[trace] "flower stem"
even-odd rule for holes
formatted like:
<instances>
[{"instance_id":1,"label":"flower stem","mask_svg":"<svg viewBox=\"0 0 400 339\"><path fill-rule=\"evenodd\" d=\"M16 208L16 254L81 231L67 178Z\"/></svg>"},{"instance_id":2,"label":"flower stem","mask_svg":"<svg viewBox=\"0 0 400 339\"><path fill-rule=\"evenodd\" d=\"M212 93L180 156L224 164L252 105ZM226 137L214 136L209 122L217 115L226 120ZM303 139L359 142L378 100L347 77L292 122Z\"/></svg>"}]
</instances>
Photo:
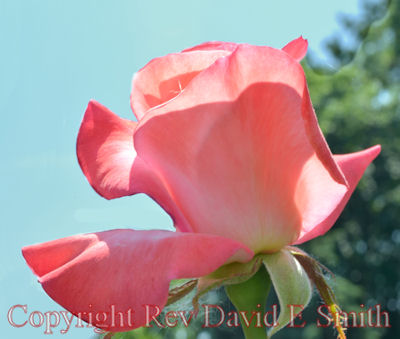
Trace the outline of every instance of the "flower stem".
<instances>
[{"instance_id":1,"label":"flower stem","mask_svg":"<svg viewBox=\"0 0 400 339\"><path fill-rule=\"evenodd\" d=\"M271 280L264 266L261 266L257 273L253 275L250 279L242 283L231 285L226 285L225 288L228 296L238 312L246 312L245 314L250 323L249 325L245 323L243 316L240 316L241 325L246 339L263 339L267 338L266 329L262 322L260 326L256 327L256 318L252 312L259 312L263 313L265 311L267 299L271 285Z\"/></svg>"}]
</instances>

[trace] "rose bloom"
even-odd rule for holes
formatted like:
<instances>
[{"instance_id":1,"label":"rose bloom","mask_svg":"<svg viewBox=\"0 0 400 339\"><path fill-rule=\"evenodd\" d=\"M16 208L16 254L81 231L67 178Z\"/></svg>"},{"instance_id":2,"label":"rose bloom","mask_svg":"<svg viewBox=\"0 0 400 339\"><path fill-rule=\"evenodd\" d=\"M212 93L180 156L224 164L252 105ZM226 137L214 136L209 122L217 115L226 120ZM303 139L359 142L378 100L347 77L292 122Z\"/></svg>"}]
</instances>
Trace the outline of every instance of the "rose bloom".
<instances>
[{"instance_id":1,"label":"rose bloom","mask_svg":"<svg viewBox=\"0 0 400 339\"><path fill-rule=\"evenodd\" d=\"M139 231L124 229L75 236L23 248L23 255L49 296L72 313L79 314L86 321L96 323L82 312L100 312L109 310L111 304L119 311L134 310L134 324L112 324L110 318L102 323L102 328L113 331L122 331L146 325L143 305L158 305L161 309L167 302L170 280L201 277L228 263L249 261L257 253L274 253L287 245L300 244L323 234L330 229L340 214L367 166L379 153L381 147L377 146L355 153L333 156L319 128L311 102L303 70L299 62L307 51L307 41L299 37L281 50L263 46L218 42L208 42L180 52L152 60L133 77L131 105L138 122L122 119L95 101L90 101L81 125L77 142L78 159L85 176L96 191L107 200L143 192L155 200L173 219L176 232L157 230Z\"/></svg>"}]
</instances>

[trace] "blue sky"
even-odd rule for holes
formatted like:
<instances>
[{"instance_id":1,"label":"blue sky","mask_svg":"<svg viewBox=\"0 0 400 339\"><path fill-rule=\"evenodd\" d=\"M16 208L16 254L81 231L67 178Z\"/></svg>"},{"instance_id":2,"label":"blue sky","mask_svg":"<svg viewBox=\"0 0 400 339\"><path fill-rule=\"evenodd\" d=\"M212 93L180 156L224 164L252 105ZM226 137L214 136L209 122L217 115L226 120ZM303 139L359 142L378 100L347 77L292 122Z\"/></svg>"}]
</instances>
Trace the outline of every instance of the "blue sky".
<instances>
[{"instance_id":1,"label":"blue sky","mask_svg":"<svg viewBox=\"0 0 400 339\"><path fill-rule=\"evenodd\" d=\"M22 246L76 234L125 227L142 228L171 228L170 218L150 199L142 195L109 201L104 200L92 190L79 168L75 153L76 136L87 103L92 97L125 118L133 118L129 104L130 83L132 74L154 57L177 51L205 41L222 40L280 47L300 35L308 38L311 52L324 59L322 40L340 31L336 18L339 12L358 15L357 0L322 1L318 0L245 1L159 1L67 1L53 0L31 1L1 0L0 5L0 92L2 164L0 171L3 182L0 205L1 213L1 261L0 280L2 295L0 302L0 328L3 337L26 338L43 338L44 329L27 326L17 329L8 324L6 317L8 309L14 304L28 304L28 313L37 310L43 312L62 309L46 295L25 263L19 250ZM59 334L60 325L53 337L90 337L94 331L87 329L75 329L64 335ZM27 316L18 311L14 320L22 322Z\"/></svg>"}]
</instances>

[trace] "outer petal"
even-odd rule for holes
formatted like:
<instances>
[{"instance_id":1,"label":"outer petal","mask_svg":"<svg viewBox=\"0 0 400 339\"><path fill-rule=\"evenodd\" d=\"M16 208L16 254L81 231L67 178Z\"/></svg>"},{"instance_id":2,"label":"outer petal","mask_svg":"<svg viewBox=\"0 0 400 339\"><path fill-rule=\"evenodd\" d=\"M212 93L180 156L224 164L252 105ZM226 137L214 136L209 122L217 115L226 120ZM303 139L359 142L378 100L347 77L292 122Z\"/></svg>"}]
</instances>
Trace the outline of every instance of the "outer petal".
<instances>
[{"instance_id":1,"label":"outer petal","mask_svg":"<svg viewBox=\"0 0 400 339\"><path fill-rule=\"evenodd\" d=\"M154 59L138 72L134 75L132 83L131 100L131 107L139 121L149 109L162 104L178 96L192 79L203 70L210 66L215 60L228 54L229 52L222 50L217 51L196 51L188 53L183 53L171 54L158 58Z\"/></svg>"},{"instance_id":2,"label":"outer petal","mask_svg":"<svg viewBox=\"0 0 400 339\"><path fill-rule=\"evenodd\" d=\"M107 199L112 199L127 195L133 194L138 192L135 181L131 179L131 173L133 166L140 162L136 154L133 143L133 135L137 122L121 119L105 107L93 100L88 105L79 132L77 142L77 154L79 163L85 175L92 186L99 194Z\"/></svg>"},{"instance_id":3,"label":"outer petal","mask_svg":"<svg viewBox=\"0 0 400 339\"><path fill-rule=\"evenodd\" d=\"M359 152L342 155L335 155L334 157L341 168L348 181L350 188L336 208L327 218L317 225L308 225L311 227L304 227L301 232L299 239L294 244L300 244L326 233L333 225L343 210L350 197L362 176L365 170L368 166L377 156L380 152L381 147L378 145Z\"/></svg>"},{"instance_id":4,"label":"outer petal","mask_svg":"<svg viewBox=\"0 0 400 339\"><path fill-rule=\"evenodd\" d=\"M152 316L156 313L155 305L162 309L167 300L170 281L174 279L199 277L210 273L222 265L235 261L246 262L252 258L253 253L242 245L231 240L210 235L202 235L164 231L138 231L123 229L90 234L79 235L23 248L23 254L28 264L37 276L47 294L69 311L97 327L110 331L123 331L146 325L146 304ZM123 312L123 322L118 312ZM131 309L132 317L128 316Z\"/></svg>"},{"instance_id":5,"label":"outer petal","mask_svg":"<svg viewBox=\"0 0 400 339\"><path fill-rule=\"evenodd\" d=\"M157 173L150 169L137 155L134 147L133 136L137 123L119 117L94 100L90 101L81 125L77 141L77 156L83 172L94 189L102 196L107 199L112 199L137 193L146 193L161 205L174 220L176 226L181 230L191 230Z\"/></svg>"},{"instance_id":6,"label":"outer petal","mask_svg":"<svg viewBox=\"0 0 400 339\"><path fill-rule=\"evenodd\" d=\"M290 42L281 49L290 55L295 59L300 62L305 56L307 51L308 43L308 41L301 36L301 37L298 38Z\"/></svg>"},{"instance_id":7,"label":"outer petal","mask_svg":"<svg viewBox=\"0 0 400 339\"><path fill-rule=\"evenodd\" d=\"M301 231L303 222L317 224L334 210L347 191L346 181L334 160L319 129L309 98L304 75L300 65L286 53L272 48L241 45L229 56L218 59L215 63L196 77L179 97L165 105L149 112L139 124L135 137L136 148L145 161L161 173L174 197L194 231L222 235L241 241L255 251L275 251L297 239Z\"/></svg>"}]
</instances>

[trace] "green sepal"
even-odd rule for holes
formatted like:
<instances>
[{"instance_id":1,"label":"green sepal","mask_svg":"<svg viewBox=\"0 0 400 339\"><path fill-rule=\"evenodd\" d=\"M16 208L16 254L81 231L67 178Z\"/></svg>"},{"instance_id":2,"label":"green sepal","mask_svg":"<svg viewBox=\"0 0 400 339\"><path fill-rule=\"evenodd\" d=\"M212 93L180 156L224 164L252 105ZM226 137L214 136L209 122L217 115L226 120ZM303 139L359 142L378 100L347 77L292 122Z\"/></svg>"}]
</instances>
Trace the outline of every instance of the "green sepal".
<instances>
[{"instance_id":1,"label":"green sepal","mask_svg":"<svg viewBox=\"0 0 400 339\"><path fill-rule=\"evenodd\" d=\"M282 249L281 251L271 254L267 254L263 256L263 262L269 274L280 304L280 312L277 323L277 326L272 327L268 332L268 338L287 325L307 306L311 298L312 291L310 281L304 269L292 254L287 249Z\"/></svg>"},{"instance_id":2,"label":"green sepal","mask_svg":"<svg viewBox=\"0 0 400 339\"><path fill-rule=\"evenodd\" d=\"M326 277L325 279L324 271L328 272L333 278L334 276L332 272L331 272L324 266L305 252L300 249L296 247L287 247L300 263L306 272L309 278L313 283L316 287L319 293L325 304L328 308L331 314L334 325L338 333L338 339L346 339L345 333L346 329L343 325L341 320L342 320L340 315L341 311L336 299L334 292L328 283Z\"/></svg>"}]
</instances>

